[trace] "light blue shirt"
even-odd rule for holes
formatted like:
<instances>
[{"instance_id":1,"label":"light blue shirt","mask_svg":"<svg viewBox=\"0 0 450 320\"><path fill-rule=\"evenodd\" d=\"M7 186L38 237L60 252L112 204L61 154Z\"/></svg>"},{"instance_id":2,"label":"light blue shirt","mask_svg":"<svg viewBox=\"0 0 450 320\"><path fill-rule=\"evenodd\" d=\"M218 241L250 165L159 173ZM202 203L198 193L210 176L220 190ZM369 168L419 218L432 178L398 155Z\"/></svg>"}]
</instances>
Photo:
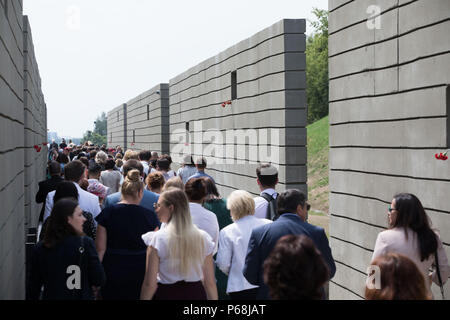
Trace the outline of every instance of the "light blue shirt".
<instances>
[{"instance_id":1,"label":"light blue shirt","mask_svg":"<svg viewBox=\"0 0 450 320\"><path fill-rule=\"evenodd\" d=\"M154 203L158 203L157 202L159 198L159 195L155 193L148 190L144 189L144 194L142 199L140 205L141 206L150 210L150 211L155 212L154 207ZM115 193L110 195L105 199L103 208L108 208L106 207L112 206L120 202L121 196L121 192L117 192Z\"/></svg>"},{"instance_id":2,"label":"light blue shirt","mask_svg":"<svg viewBox=\"0 0 450 320\"><path fill-rule=\"evenodd\" d=\"M207 174L203 172L199 172L195 174L188 178L186 182L188 182L190 179L197 178L205 177L209 178L215 183L214 179L210 176Z\"/></svg>"}]
</instances>

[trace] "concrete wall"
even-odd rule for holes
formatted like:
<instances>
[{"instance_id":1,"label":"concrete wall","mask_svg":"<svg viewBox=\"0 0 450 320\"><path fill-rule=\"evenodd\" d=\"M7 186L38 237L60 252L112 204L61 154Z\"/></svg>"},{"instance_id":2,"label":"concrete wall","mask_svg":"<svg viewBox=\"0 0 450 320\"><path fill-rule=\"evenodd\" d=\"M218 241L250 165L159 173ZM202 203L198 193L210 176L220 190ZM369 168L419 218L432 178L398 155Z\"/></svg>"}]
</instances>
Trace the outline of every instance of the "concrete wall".
<instances>
[{"instance_id":1,"label":"concrete wall","mask_svg":"<svg viewBox=\"0 0 450 320\"><path fill-rule=\"evenodd\" d=\"M221 193L226 196L235 189L245 189L256 195L260 192L256 183L256 166L259 161L271 162L279 168L279 189L298 188L306 192L306 93L305 20L283 20L169 80L169 84L160 84L127 102L125 110L121 105L108 113L108 147L119 145L136 150L144 149L164 153L170 153L174 162L172 168L176 170L184 154L191 153L195 156L206 156L208 163L207 172L214 177ZM232 78L235 71L236 96L232 97ZM224 101L232 101L231 105L221 106Z\"/></svg>"},{"instance_id":2,"label":"concrete wall","mask_svg":"<svg viewBox=\"0 0 450 320\"><path fill-rule=\"evenodd\" d=\"M35 196L38 190L38 182L45 179L45 165L47 158L47 147L42 144L47 141L46 105L44 99L41 87L41 79L39 73L38 65L35 57L30 25L28 21L28 16L23 16L24 38L24 121L25 131L24 135L25 169L25 209L26 225L28 228L37 226L38 222L39 214L42 204L37 204L35 200ZM37 152L32 146L38 145L42 148L41 152Z\"/></svg>"},{"instance_id":3,"label":"concrete wall","mask_svg":"<svg viewBox=\"0 0 450 320\"><path fill-rule=\"evenodd\" d=\"M144 150L156 151L160 154L169 153L169 95L168 84L160 84L127 102L127 146L137 151Z\"/></svg>"},{"instance_id":4,"label":"concrete wall","mask_svg":"<svg viewBox=\"0 0 450 320\"><path fill-rule=\"evenodd\" d=\"M448 198L450 191L450 173L449 162L435 160L433 154L447 150L450 143L449 112L450 82L450 0L426 1L370 0L348 1L329 0L329 7L330 147L330 240L337 267L336 277L330 282L330 299L363 299L366 271L370 263L377 234L387 227L387 208L395 194L399 192L408 192L416 194L422 202L435 227L441 231L441 237L448 257L450 257L450 205ZM369 5L377 5L381 8L380 27L370 28L367 23ZM433 291L436 298L441 298L437 286L433 285ZM446 286L447 297L450 296L450 280Z\"/></svg>"},{"instance_id":5,"label":"concrete wall","mask_svg":"<svg viewBox=\"0 0 450 320\"><path fill-rule=\"evenodd\" d=\"M113 109L107 113L107 135L108 147L115 147L119 145L124 148L127 148L126 137L126 121L127 111L126 113L127 105L123 104Z\"/></svg>"},{"instance_id":6,"label":"concrete wall","mask_svg":"<svg viewBox=\"0 0 450 320\"><path fill-rule=\"evenodd\" d=\"M34 204L35 187L30 184L42 178L45 168L45 148L38 154L33 148L35 141L42 145L46 138L46 117L45 106L40 88L40 81L31 41L31 35L28 24L24 25L21 0L7 1L7 7L2 0L0 7L0 166L2 170L0 177L0 201L2 208L0 215L0 299L23 299L25 295L25 239L30 227L36 227L39 211Z\"/></svg>"},{"instance_id":7,"label":"concrete wall","mask_svg":"<svg viewBox=\"0 0 450 320\"><path fill-rule=\"evenodd\" d=\"M235 189L245 189L255 194L259 194L255 171L258 161L269 161L279 166L280 190L293 187L301 189L306 192L306 121L305 28L305 20L283 20L214 56L170 80L169 89L171 148L171 155L174 160L182 158L182 154L191 153L195 156L206 156L209 168L205 171L215 179L220 192L225 196ZM242 130L235 141L226 138L226 130ZM236 97L232 97L232 72L236 72ZM222 107L222 103L231 99L233 104ZM189 133L185 132L188 125Z\"/></svg>"}]
</instances>

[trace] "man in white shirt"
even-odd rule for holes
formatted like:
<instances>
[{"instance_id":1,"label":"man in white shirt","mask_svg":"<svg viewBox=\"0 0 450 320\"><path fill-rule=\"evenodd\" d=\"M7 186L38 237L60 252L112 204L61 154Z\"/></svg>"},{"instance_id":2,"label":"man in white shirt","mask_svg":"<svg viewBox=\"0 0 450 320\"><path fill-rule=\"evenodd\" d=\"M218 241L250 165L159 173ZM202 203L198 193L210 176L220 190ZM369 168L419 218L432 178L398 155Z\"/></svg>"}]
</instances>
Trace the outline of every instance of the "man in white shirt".
<instances>
[{"instance_id":1,"label":"man in white shirt","mask_svg":"<svg viewBox=\"0 0 450 320\"><path fill-rule=\"evenodd\" d=\"M275 188L278 183L278 171L275 167L270 164L262 164L257 167L256 171L257 179L257 183L261 191L261 195L254 198L255 204L255 217L262 218L269 218L267 214L269 203L263 196L264 192L266 194L265 197L270 196L275 199L277 198L278 194L275 189Z\"/></svg>"},{"instance_id":2,"label":"man in white shirt","mask_svg":"<svg viewBox=\"0 0 450 320\"><path fill-rule=\"evenodd\" d=\"M65 180L73 182L77 188L79 196L78 195L78 200L80 208L84 211L91 213L93 217L95 223L95 218L101 211L98 197L82 189L79 184L85 177L85 167L83 163L79 160L75 160L67 164L64 168ZM56 191L51 191L47 196L46 200L44 217L44 221L50 216L53 206L53 198Z\"/></svg>"},{"instance_id":3,"label":"man in white shirt","mask_svg":"<svg viewBox=\"0 0 450 320\"><path fill-rule=\"evenodd\" d=\"M138 156L140 161L143 166L145 175L146 177L149 173L149 168L150 170L149 163L151 156L151 152L146 150L143 150L139 152Z\"/></svg>"}]
</instances>

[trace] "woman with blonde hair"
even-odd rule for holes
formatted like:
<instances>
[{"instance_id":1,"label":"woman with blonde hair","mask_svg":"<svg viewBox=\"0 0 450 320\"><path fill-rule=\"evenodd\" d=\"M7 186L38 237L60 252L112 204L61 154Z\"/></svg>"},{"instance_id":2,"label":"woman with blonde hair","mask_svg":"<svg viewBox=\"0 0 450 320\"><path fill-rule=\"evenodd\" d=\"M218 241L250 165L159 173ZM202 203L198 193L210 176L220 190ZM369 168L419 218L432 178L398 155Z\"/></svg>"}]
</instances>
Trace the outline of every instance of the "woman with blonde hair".
<instances>
[{"instance_id":1,"label":"woman with blonde hair","mask_svg":"<svg viewBox=\"0 0 450 320\"><path fill-rule=\"evenodd\" d=\"M157 214L161 222L165 223L166 227L154 233L149 246L147 256L148 262L144 281L142 285L141 300L147 300L151 299L160 300L217 300L217 289L215 284L213 254L214 244L210 236L204 231L199 229L193 224L189 210L189 204L186 194L178 188L171 188L161 194L158 201L155 205Z\"/></svg>"},{"instance_id":2,"label":"woman with blonde hair","mask_svg":"<svg viewBox=\"0 0 450 320\"><path fill-rule=\"evenodd\" d=\"M227 226L220 231L219 240L219 246L216 261L217 266L228 276L227 292L232 300L255 300L258 289L258 286L251 285L246 279L243 274L243 270L250 237L253 229L271 222L270 220L258 218L254 216L255 210L255 203L253 197L246 190L236 190L230 194L227 200L227 207L230 211L233 223Z\"/></svg>"},{"instance_id":3,"label":"woman with blonde hair","mask_svg":"<svg viewBox=\"0 0 450 320\"><path fill-rule=\"evenodd\" d=\"M138 153L132 150L127 150L125 153L124 157L123 155L123 161L125 162L130 159L132 159L139 160Z\"/></svg>"},{"instance_id":4,"label":"woman with blonde hair","mask_svg":"<svg viewBox=\"0 0 450 320\"><path fill-rule=\"evenodd\" d=\"M162 193L172 187L178 188L184 191L184 185L180 177L173 177L168 180L167 180L162 189Z\"/></svg>"},{"instance_id":5,"label":"woman with blonde hair","mask_svg":"<svg viewBox=\"0 0 450 320\"><path fill-rule=\"evenodd\" d=\"M128 172L121 187L121 200L118 204L107 207L96 217L98 223L96 245L99 257L103 264L107 278L106 284L102 289L102 295L104 300L134 300L139 299L141 285L145 275L146 253L146 246L140 236L161 226L154 212L139 205L143 197L144 186L139 170L133 169Z\"/></svg>"}]
</instances>

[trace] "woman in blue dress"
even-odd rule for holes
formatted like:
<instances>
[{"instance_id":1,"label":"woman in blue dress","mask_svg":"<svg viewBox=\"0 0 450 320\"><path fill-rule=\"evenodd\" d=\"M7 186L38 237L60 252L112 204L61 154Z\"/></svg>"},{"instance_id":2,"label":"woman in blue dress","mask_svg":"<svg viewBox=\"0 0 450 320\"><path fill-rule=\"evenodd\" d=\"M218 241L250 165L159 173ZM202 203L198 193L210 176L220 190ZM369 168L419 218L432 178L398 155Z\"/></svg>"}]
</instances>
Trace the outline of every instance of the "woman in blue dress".
<instances>
[{"instance_id":1,"label":"woman in blue dress","mask_svg":"<svg viewBox=\"0 0 450 320\"><path fill-rule=\"evenodd\" d=\"M105 208L96 218L98 223L96 245L98 252L106 273L106 285L102 287L101 293L104 300L139 300L141 288L145 273L147 245L142 240L141 235L156 229L160 224L155 213L139 205L143 196L144 185L138 170L130 170L124 180L121 190L121 202L113 206Z\"/></svg>"}]
</instances>

